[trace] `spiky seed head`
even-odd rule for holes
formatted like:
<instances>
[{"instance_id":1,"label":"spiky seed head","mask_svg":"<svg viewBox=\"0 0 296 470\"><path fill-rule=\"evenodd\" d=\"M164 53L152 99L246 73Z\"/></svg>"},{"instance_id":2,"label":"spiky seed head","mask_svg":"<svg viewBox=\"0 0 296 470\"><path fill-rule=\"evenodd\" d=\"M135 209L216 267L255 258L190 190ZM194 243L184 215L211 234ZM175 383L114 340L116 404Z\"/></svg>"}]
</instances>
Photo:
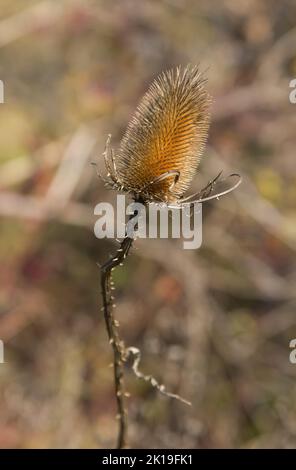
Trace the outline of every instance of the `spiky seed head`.
<instances>
[{"instance_id":1,"label":"spiky seed head","mask_svg":"<svg viewBox=\"0 0 296 470\"><path fill-rule=\"evenodd\" d=\"M117 158L117 168L118 176L124 188L138 194L145 200L173 202L180 198L188 188L196 172L207 137L209 125L209 113L210 97L205 88L206 79L202 76L197 67L188 67L182 70L180 67L163 73L153 82L141 101L133 117L128 125L126 132L121 142ZM155 179L171 171L172 175L154 183ZM178 171L179 179L175 179Z\"/></svg>"}]
</instances>

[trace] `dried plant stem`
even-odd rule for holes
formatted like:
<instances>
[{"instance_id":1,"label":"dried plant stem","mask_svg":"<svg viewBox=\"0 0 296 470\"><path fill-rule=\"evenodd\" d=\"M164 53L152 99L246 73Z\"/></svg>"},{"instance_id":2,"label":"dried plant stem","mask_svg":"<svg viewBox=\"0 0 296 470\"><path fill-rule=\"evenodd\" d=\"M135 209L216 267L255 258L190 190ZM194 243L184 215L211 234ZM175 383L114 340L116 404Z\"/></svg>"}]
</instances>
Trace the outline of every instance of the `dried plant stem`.
<instances>
[{"instance_id":1,"label":"dried plant stem","mask_svg":"<svg viewBox=\"0 0 296 470\"><path fill-rule=\"evenodd\" d=\"M126 235L114 256L101 267L101 285L102 291L104 316L110 344L112 345L113 351L113 359L114 375L115 391L117 403L117 415L119 422L119 426L117 444L117 448L121 449L127 447L127 431L128 427L127 414L127 409L125 406L125 397L129 395L125 392L123 366L126 361L133 356L132 369L136 377L148 383L162 394L166 396L180 401L190 406L191 403L178 395L167 391L164 385L160 383L151 375L145 375L139 369L139 365L141 358L140 349L133 347L126 348L125 345L118 332L118 323L114 317L113 312L113 298L111 294L112 286L112 282L111 277L112 271L116 266L121 265L128 254L134 239ZM138 214L132 214L129 220L133 219Z\"/></svg>"},{"instance_id":2,"label":"dried plant stem","mask_svg":"<svg viewBox=\"0 0 296 470\"><path fill-rule=\"evenodd\" d=\"M166 396L177 400L191 407L191 402L183 398L177 394L172 393L166 390L165 386L157 381L152 375L146 375L139 370L139 366L141 359L141 351L137 348L133 347L129 347L126 351L127 355L132 355L133 357L132 369L137 378L142 380L150 384L153 388L157 389L160 393Z\"/></svg>"},{"instance_id":3,"label":"dried plant stem","mask_svg":"<svg viewBox=\"0 0 296 470\"><path fill-rule=\"evenodd\" d=\"M115 391L117 403L117 415L119 422L119 428L117 444L117 448L121 449L127 447L127 410L125 406L125 395L123 369L123 364L126 358L125 346L118 333L118 324L114 317L112 307L113 308L111 290L111 273L114 268L122 263L126 257L132 245L133 239L126 236L121 243L119 248L114 256L101 267L101 282L104 316L110 344L112 345L113 351L113 361L114 373Z\"/></svg>"}]
</instances>

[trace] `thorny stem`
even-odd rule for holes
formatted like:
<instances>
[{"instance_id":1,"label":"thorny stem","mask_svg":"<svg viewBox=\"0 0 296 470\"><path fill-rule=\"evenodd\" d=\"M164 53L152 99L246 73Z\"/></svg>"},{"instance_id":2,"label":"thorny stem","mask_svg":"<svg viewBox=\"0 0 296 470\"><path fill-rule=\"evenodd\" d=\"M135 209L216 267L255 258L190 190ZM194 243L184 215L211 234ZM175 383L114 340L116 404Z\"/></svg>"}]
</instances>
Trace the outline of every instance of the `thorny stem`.
<instances>
[{"instance_id":1,"label":"thorny stem","mask_svg":"<svg viewBox=\"0 0 296 470\"><path fill-rule=\"evenodd\" d=\"M188 405L192 404L178 395L167 391L164 385L160 384L153 376L143 374L139 369L141 354L139 349L132 347L126 348L118 333L118 323L115 319L112 311L113 303L112 305L113 298L111 294L111 275L112 271L116 266L121 265L128 254L132 245L134 239L126 235L114 256L101 267L101 283L104 315L109 341L113 349L113 359L114 375L115 391L117 403L117 415L119 422L119 429L117 443L117 448L120 449L127 447L127 430L128 426L127 417L127 410L125 406L125 396L127 396L124 385L123 365L131 355L133 358L132 369L138 379L141 379L148 383L162 394L170 398L176 399ZM137 216L137 210L136 213L130 216L129 221ZM138 226L136 222L135 228Z\"/></svg>"},{"instance_id":2,"label":"thorny stem","mask_svg":"<svg viewBox=\"0 0 296 470\"><path fill-rule=\"evenodd\" d=\"M133 239L127 236L126 236L121 243L119 248L113 257L104 264L101 268L101 285L102 291L104 316L110 344L112 345L114 358L113 364L114 370L115 391L117 403L117 415L119 422L119 428L117 444L117 449L125 448L127 444L127 410L125 407L125 395L123 369L123 364L126 360L125 347L123 342L120 338L118 332L118 325L114 317L112 310L111 281L111 273L114 268L122 263L126 257L132 245Z\"/></svg>"}]
</instances>

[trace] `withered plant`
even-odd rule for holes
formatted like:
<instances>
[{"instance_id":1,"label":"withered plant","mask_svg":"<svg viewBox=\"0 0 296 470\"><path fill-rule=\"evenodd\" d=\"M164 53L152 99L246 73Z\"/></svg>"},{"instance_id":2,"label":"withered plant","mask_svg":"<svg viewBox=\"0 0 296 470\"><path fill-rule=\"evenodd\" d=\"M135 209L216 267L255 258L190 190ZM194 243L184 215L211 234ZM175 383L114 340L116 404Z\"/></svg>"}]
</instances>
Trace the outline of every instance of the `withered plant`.
<instances>
[{"instance_id":1,"label":"withered plant","mask_svg":"<svg viewBox=\"0 0 296 470\"><path fill-rule=\"evenodd\" d=\"M178 68L163 73L153 82L141 101L129 124L116 154L110 147L110 134L107 140L104 155L107 177L101 176L106 186L130 194L133 200L144 204L157 203L167 204L171 207L181 207L185 203L203 202L218 197L231 191L241 182L238 174L231 174L226 180L235 179L236 181L220 192L215 191L216 182L221 181L221 172L200 191L190 196L184 196L196 172L207 138L210 118L209 111L211 99L205 87L207 81L196 66L195 67ZM121 265L131 249L134 239L126 234L115 254L101 268L101 284L104 316L110 344L112 344L115 387L119 425L117 448L127 447L127 408L125 404L126 391L124 385L124 365L128 358L132 358L132 369L137 377L148 382L161 393L190 405L188 401L170 392L152 376L143 374L139 369L140 351L133 347L126 347L119 334L118 321L114 318L112 288L113 290L112 272L116 266Z\"/></svg>"}]
</instances>

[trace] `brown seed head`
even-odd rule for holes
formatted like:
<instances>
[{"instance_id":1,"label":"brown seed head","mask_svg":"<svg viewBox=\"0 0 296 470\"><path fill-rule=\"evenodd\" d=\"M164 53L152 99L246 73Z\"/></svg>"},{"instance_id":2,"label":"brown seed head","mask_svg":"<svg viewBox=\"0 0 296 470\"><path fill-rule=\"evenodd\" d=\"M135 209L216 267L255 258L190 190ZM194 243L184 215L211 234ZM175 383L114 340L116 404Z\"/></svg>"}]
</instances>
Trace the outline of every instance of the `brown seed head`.
<instances>
[{"instance_id":1,"label":"brown seed head","mask_svg":"<svg viewBox=\"0 0 296 470\"><path fill-rule=\"evenodd\" d=\"M119 180L124 188L138 194L145 200L173 202L179 199L188 188L196 172L207 137L209 125L209 113L210 97L205 88L206 79L201 75L197 67L188 67L183 70L179 68L162 73L152 84L144 96L128 126L125 134L121 142L117 158L117 172ZM167 175L163 178L158 179L162 175Z\"/></svg>"}]
</instances>

